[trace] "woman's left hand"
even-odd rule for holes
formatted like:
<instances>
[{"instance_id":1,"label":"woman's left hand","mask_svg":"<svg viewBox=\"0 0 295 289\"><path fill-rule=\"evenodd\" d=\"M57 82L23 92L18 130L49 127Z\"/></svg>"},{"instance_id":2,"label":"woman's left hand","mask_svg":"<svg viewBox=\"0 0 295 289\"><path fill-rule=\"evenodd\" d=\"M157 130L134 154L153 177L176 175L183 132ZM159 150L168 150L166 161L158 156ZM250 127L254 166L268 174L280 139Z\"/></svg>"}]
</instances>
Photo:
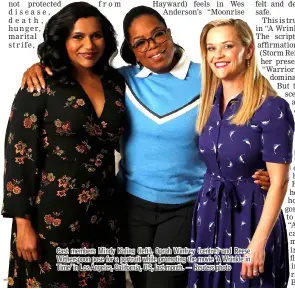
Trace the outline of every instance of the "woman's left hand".
<instances>
[{"instance_id":1,"label":"woman's left hand","mask_svg":"<svg viewBox=\"0 0 295 289\"><path fill-rule=\"evenodd\" d=\"M270 186L270 180L269 176L268 171L259 170L258 169L252 177L256 180L253 182L261 186L262 189L267 192Z\"/></svg>"},{"instance_id":2,"label":"woman's left hand","mask_svg":"<svg viewBox=\"0 0 295 289\"><path fill-rule=\"evenodd\" d=\"M256 241L252 240L247 248L250 249L249 253L244 255L244 260L242 264L241 275L241 276L244 280L249 279L253 279L251 278L257 277L262 273L264 272L265 250L265 243L264 243L260 241Z\"/></svg>"}]
</instances>

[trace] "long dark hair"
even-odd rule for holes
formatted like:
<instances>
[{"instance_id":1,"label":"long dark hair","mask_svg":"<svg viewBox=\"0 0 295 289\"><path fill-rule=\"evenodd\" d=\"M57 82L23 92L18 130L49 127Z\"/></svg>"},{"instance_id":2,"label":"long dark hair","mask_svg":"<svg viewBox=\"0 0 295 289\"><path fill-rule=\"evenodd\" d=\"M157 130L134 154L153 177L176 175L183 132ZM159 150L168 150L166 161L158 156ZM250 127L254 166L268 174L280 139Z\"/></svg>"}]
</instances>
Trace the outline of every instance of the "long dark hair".
<instances>
[{"instance_id":1,"label":"long dark hair","mask_svg":"<svg viewBox=\"0 0 295 289\"><path fill-rule=\"evenodd\" d=\"M157 11L150 7L144 6L139 6L132 8L125 16L125 17L123 21L123 28L124 36L125 38L120 50L120 53L123 60L128 63L134 65L136 64L136 58L131 48L130 49L129 38L129 29L133 21L137 18L143 15L151 15L155 17L167 28L167 25L164 19Z\"/></svg>"},{"instance_id":2,"label":"long dark hair","mask_svg":"<svg viewBox=\"0 0 295 289\"><path fill-rule=\"evenodd\" d=\"M95 7L85 2L73 2L62 9L50 18L45 27L43 35L44 40L45 41L38 46L38 56L39 54L41 64L50 67L54 75L54 79L58 79L60 82L65 83L73 78L72 72L73 72L71 63L67 53L65 43L73 28L76 21L81 18L96 17L100 21L103 32L105 43L105 49L103 54L99 61L94 65L93 70L99 74L103 74L110 66L110 62L117 53L118 52L117 48L116 33L110 21Z\"/></svg>"}]
</instances>

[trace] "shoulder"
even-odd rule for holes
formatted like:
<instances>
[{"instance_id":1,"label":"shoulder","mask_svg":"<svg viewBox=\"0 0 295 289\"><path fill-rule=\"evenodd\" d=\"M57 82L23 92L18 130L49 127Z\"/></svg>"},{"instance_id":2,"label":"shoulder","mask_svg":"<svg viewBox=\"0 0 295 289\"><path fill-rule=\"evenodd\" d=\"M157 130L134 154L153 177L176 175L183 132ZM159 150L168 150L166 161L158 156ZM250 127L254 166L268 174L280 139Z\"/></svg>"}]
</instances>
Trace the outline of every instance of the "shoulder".
<instances>
[{"instance_id":1,"label":"shoulder","mask_svg":"<svg viewBox=\"0 0 295 289\"><path fill-rule=\"evenodd\" d=\"M51 96L56 95L57 90L60 85L50 77L46 77L45 80L46 84L46 88L39 91L35 90L32 92L30 92L26 85L22 90L21 87L18 91L15 96L14 103L22 104L24 106L28 106L32 105L43 104L48 96Z\"/></svg>"},{"instance_id":2,"label":"shoulder","mask_svg":"<svg viewBox=\"0 0 295 289\"><path fill-rule=\"evenodd\" d=\"M266 96L262 104L262 106L270 107L289 106L288 102L283 98L279 96Z\"/></svg>"},{"instance_id":3,"label":"shoulder","mask_svg":"<svg viewBox=\"0 0 295 289\"><path fill-rule=\"evenodd\" d=\"M119 71L119 70L112 67L109 67L107 70L107 71L105 75L106 78L111 80L120 82L124 81L124 77Z\"/></svg>"},{"instance_id":4,"label":"shoulder","mask_svg":"<svg viewBox=\"0 0 295 289\"><path fill-rule=\"evenodd\" d=\"M202 77L201 76L201 64L199 63L197 63L190 61L190 64L188 72L190 76L191 75L196 76L198 78Z\"/></svg>"},{"instance_id":5,"label":"shoulder","mask_svg":"<svg viewBox=\"0 0 295 289\"><path fill-rule=\"evenodd\" d=\"M136 74L140 71L140 68L139 68L134 65L127 65L129 66L124 66L120 68L119 67L119 72L128 82L128 79L133 78L134 78Z\"/></svg>"},{"instance_id":6,"label":"shoulder","mask_svg":"<svg viewBox=\"0 0 295 289\"><path fill-rule=\"evenodd\" d=\"M190 69L193 69L199 71L201 70L201 64L199 63L195 63L197 62L190 61Z\"/></svg>"},{"instance_id":7,"label":"shoulder","mask_svg":"<svg viewBox=\"0 0 295 289\"><path fill-rule=\"evenodd\" d=\"M262 135L261 134L261 139L263 147L263 160L267 162L280 163L291 163L292 159L293 131L294 133L294 121L293 116L288 103L286 100L278 96L267 96L264 101L260 108L259 113L256 124L260 127Z\"/></svg>"},{"instance_id":8,"label":"shoulder","mask_svg":"<svg viewBox=\"0 0 295 289\"><path fill-rule=\"evenodd\" d=\"M37 91L29 92L26 87L23 89L22 90L21 87L15 95L12 105L12 110L16 116L21 117L28 113L32 114L36 114L40 113L45 110L46 104L46 97L45 99L46 94L44 92L49 88L43 89L39 92ZM15 116L14 119L18 119Z\"/></svg>"},{"instance_id":9,"label":"shoulder","mask_svg":"<svg viewBox=\"0 0 295 289\"><path fill-rule=\"evenodd\" d=\"M118 70L112 67L110 67L107 71L105 75L104 74L105 83L107 83L107 86L110 88L114 89L122 95L124 95L125 91L125 78L120 74Z\"/></svg>"},{"instance_id":10,"label":"shoulder","mask_svg":"<svg viewBox=\"0 0 295 289\"><path fill-rule=\"evenodd\" d=\"M288 114L292 114L289 103L283 98L279 96L267 96L263 102L259 110L260 114L267 116L271 116L274 117L277 115L281 117L282 119L282 113L284 112Z\"/></svg>"},{"instance_id":11,"label":"shoulder","mask_svg":"<svg viewBox=\"0 0 295 289\"><path fill-rule=\"evenodd\" d=\"M254 121L258 121L262 126L262 128L267 129L278 127L282 127L286 124L288 124L292 127L294 127L294 120L293 115L288 102L284 98L277 96L267 96L263 102L260 107L256 112L254 116ZM271 126L268 124L272 124Z\"/></svg>"}]
</instances>

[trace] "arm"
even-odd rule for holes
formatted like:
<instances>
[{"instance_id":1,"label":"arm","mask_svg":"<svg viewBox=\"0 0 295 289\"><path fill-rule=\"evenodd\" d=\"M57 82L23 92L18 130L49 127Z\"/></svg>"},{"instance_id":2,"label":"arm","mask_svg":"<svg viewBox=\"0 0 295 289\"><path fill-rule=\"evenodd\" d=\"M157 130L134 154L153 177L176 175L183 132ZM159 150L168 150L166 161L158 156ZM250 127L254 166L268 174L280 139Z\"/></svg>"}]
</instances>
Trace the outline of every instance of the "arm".
<instances>
[{"instance_id":1,"label":"arm","mask_svg":"<svg viewBox=\"0 0 295 289\"><path fill-rule=\"evenodd\" d=\"M286 194L289 178L289 164L284 164L272 163L266 162L267 168L269 173L271 184L266 198L261 217L252 239L248 248L252 251L249 255L252 261L248 263L244 262L242 266L242 270L241 274L243 279L250 278L254 276L258 276L258 273L263 273L264 269L265 248L267 241L279 215L284 198ZM253 270L255 273L257 270L257 273L253 274Z\"/></svg>"},{"instance_id":2,"label":"arm","mask_svg":"<svg viewBox=\"0 0 295 289\"><path fill-rule=\"evenodd\" d=\"M285 164L271 163L268 162L266 163L269 174L271 182L271 185L267 195L262 213L261 218L254 234L253 239L260 239L265 245L267 241L271 232L280 212L282 204L286 194L289 180L289 164Z\"/></svg>"},{"instance_id":3,"label":"arm","mask_svg":"<svg viewBox=\"0 0 295 289\"><path fill-rule=\"evenodd\" d=\"M17 246L18 254L26 260L32 261L38 259L37 246L38 237L31 224L31 216L34 211L35 197L39 187L38 175L37 171L40 165L42 150L42 142L40 130L40 125L44 115L45 107L45 100L42 94L38 96L21 89L16 95L12 108L7 128L5 142L5 160L4 183L4 198L2 212L3 216L15 218L17 226Z\"/></svg>"},{"instance_id":4,"label":"arm","mask_svg":"<svg viewBox=\"0 0 295 289\"><path fill-rule=\"evenodd\" d=\"M21 84L21 88L22 90L25 86L27 84L29 92L34 92L32 91L37 90L39 93L41 90L41 86L44 90L45 89L46 85L43 74L44 74L44 70L47 74L52 75L54 75L53 74L49 67L43 67L40 63L36 63L31 66L31 67L27 69L23 75Z\"/></svg>"},{"instance_id":5,"label":"arm","mask_svg":"<svg viewBox=\"0 0 295 289\"><path fill-rule=\"evenodd\" d=\"M267 125L261 124L261 131L263 138L261 143L263 148L262 153L262 159L265 161L269 175L271 184L267 194L261 216L251 241L249 245L251 262L243 262L241 274L242 278L253 278L253 276L257 276L264 271L265 247L272 230L276 222L286 193L289 177L289 165L292 160L292 153L294 126L294 119L288 103L283 99L279 97L269 97L262 106L258 114L263 119L256 119L256 121L269 120Z\"/></svg>"}]
</instances>

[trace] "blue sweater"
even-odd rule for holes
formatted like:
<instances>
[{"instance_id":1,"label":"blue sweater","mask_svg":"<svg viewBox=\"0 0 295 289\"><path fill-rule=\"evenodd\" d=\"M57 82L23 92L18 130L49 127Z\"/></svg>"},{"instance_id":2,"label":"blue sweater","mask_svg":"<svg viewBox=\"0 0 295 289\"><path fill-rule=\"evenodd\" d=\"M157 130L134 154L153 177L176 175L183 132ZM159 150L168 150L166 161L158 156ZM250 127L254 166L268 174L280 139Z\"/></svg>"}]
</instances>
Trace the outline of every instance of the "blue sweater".
<instances>
[{"instance_id":1,"label":"blue sweater","mask_svg":"<svg viewBox=\"0 0 295 289\"><path fill-rule=\"evenodd\" d=\"M127 80L126 96L125 100L126 104L128 122L121 145L121 154L122 158L119 165L119 180L125 184L127 192L142 199L152 202L164 204L181 204L195 199L196 195L202 184L205 171L205 164L201 161L199 150L197 146L197 136L195 130L195 126L198 109L200 90L201 90L200 65L190 61L185 79L179 79L170 73L160 74L151 74L144 78L136 77L140 69L135 66L121 67L120 72Z\"/></svg>"}]
</instances>

